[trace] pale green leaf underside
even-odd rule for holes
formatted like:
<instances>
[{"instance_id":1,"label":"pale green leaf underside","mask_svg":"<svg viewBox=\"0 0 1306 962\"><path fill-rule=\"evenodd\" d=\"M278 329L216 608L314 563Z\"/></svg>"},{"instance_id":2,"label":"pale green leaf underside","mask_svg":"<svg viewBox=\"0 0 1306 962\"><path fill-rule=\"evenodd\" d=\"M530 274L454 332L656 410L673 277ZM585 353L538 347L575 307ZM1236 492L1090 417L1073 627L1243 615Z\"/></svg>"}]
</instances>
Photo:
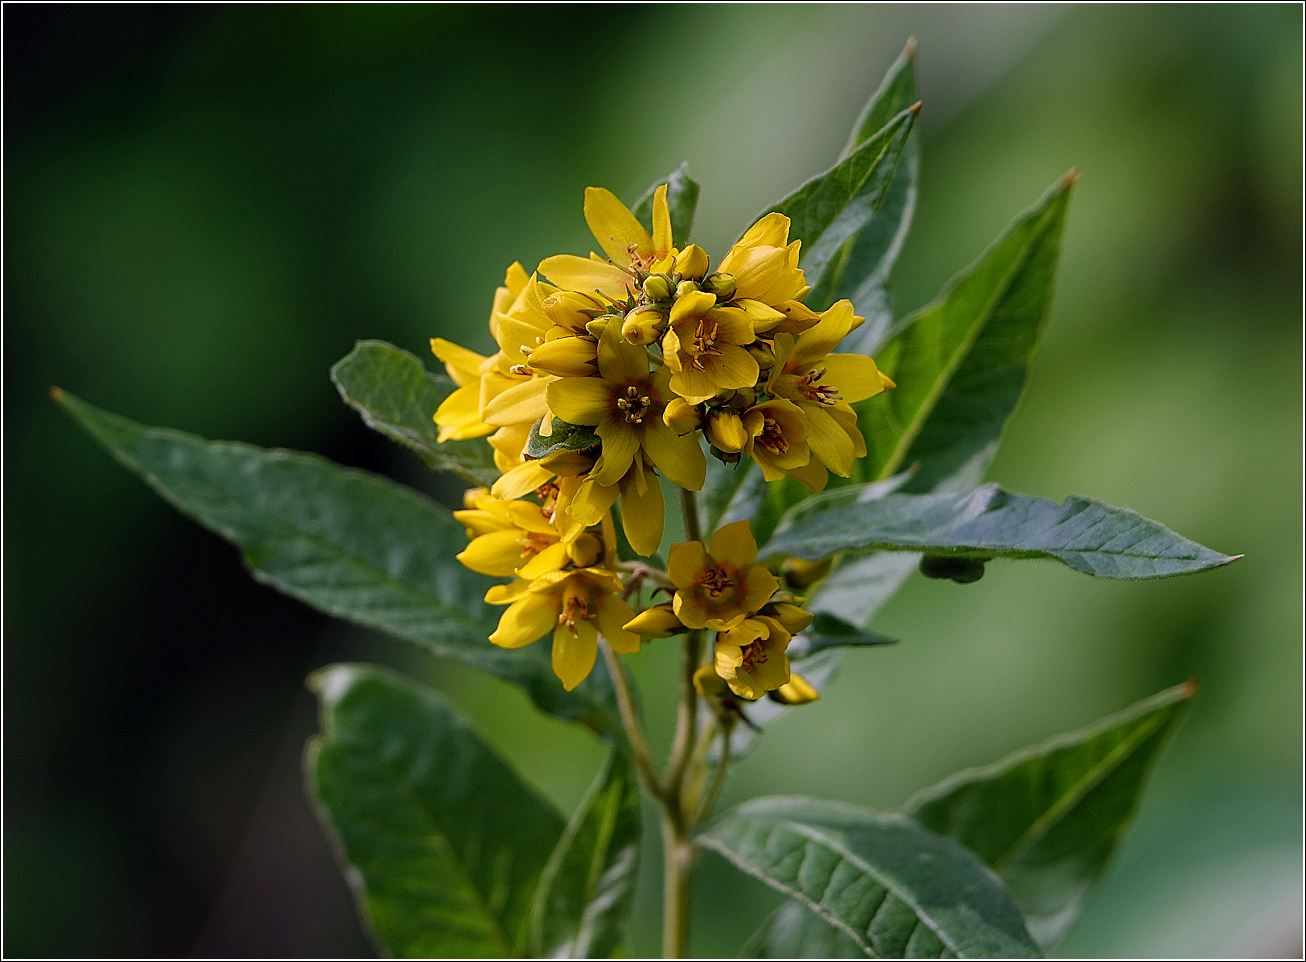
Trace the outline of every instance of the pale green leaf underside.
<instances>
[{"instance_id":1,"label":"pale green leaf underside","mask_svg":"<svg viewBox=\"0 0 1306 962\"><path fill-rule=\"evenodd\" d=\"M1070 925L1131 821L1146 780L1164 744L1184 714L1197 687L1191 682L1158 694L1089 727L1014 754L990 766L962 771L912 798L902 809L934 833L951 837L973 851L1002 877L1026 917L1030 931L1044 948L1050 948Z\"/></svg>"},{"instance_id":2,"label":"pale green leaf underside","mask_svg":"<svg viewBox=\"0 0 1306 962\"><path fill-rule=\"evenodd\" d=\"M894 495L818 514L775 535L759 556L788 555L815 560L843 550L881 549L1012 558L1052 558L1091 576L1118 579L1149 579L1191 573L1227 564L1236 559L1201 546L1132 511L1077 496L1069 496L1062 504L1001 489L997 484L989 484L963 494Z\"/></svg>"},{"instance_id":3,"label":"pale green leaf underside","mask_svg":"<svg viewBox=\"0 0 1306 962\"><path fill-rule=\"evenodd\" d=\"M305 761L309 787L338 841L361 907L383 947L399 958L524 956L531 901L549 855L564 829L561 817L494 755L434 691L375 666L339 664L314 673L309 683L319 695L322 733L310 741Z\"/></svg>"},{"instance_id":4,"label":"pale green leaf underside","mask_svg":"<svg viewBox=\"0 0 1306 962\"><path fill-rule=\"evenodd\" d=\"M429 372L417 357L393 345L377 340L358 341L353 350L331 368L331 377L343 399L358 411L368 426L415 451L431 468L456 473L474 485L489 486L500 475L494 464L492 448L484 438L440 443L432 415L454 388L453 382L444 375Z\"/></svg>"},{"instance_id":5,"label":"pale green leaf underside","mask_svg":"<svg viewBox=\"0 0 1306 962\"><path fill-rule=\"evenodd\" d=\"M635 774L622 751L614 749L557 845L546 868L533 906L531 944L533 956L551 958L609 958L621 942L629 915L637 873L641 825L640 794Z\"/></svg>"},{"instance_id":6,"label":"pale green leaf underside","mask_svg":"<svg viewBox=\"0 0 1306 962\"><path fill-rule=\"evenodd\" d=\"M903 815L877 813L848 805L796 797L767 797L753 800L730 811L702 831L696 840L745 871L799 901L855 940L871 956L920 958L1032 958L1040 955L1001 882L971 854L951 841L934 836Z\"/></svg>"},{"instance_id":7,"label":"pale green leaf underside","mask_svg":"<svg viewBox=\"0 0 1306 962\"><path fill-rule=\"evenodd\" d=\"M368 472L343 468L319 456L229 442L213 442L177 431L142 426L61 392L58 400L122 464L139 475L175 508L238 546L254 577L320 610L411 641L436 654L455 658L524 687L543 710L606 731L619 731L610 680L601 664L574 692L565 693L552 671L547 641L516 650L500 649L487 640L502 610L485 605L482 597L493 581L463 567L454 556L466 543L465 531L448 510L415 491Z\"/></svg>"}]
</instances>

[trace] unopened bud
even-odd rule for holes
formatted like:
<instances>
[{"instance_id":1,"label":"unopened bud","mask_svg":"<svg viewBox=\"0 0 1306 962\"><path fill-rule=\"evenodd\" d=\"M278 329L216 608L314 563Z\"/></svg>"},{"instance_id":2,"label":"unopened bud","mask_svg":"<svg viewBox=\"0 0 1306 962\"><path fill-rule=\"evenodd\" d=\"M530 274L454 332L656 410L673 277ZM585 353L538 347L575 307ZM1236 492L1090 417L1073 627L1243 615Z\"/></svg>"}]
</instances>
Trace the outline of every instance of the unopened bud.
<instances>
[{"instance_id":1,"label":"unopened bud","mask_svg":"<svg viewBox=\"0 0 1306 962\"><path fill-rule=\"evenodd\" d=\"M674 613L672 604L664 603L649 608L635 616L635 618L624 626L627 630L647 638L667 636L685 631L685 626Z\"/></svg>"},{"instance_id":2,"label":"unopened bud","mask_svg":"<svg viewBox=\"0 0 1306 962\"><path fill-rule=\"evenodd\" d=\"M609 323L620 318L610 315L602 315L587 322L585 326L586 331L593 337L600 338Z\"/></svg>"},{"instance_id":3,"label":"unopened bud","mask_svg":"<svg viewBox=\"0 0 1306 962\"><path fill-rule=\"evenodd\" d=\"M722 272L714 272L706 277L701 288L723 300L729 300L736 292L736 281L733 275Z\"/></svg>"},{"instance_id":4,"label":"unopened bud","mask_svg":"<svg viewBox=\"0 0 1306 962\"><path fill-rule=\"evenodd\" d=\"M726 682L717 673L713 665L703 665L695 671L693 678L694 686L702 697L716 701L726 692Z\"/></svg>"},{"instance_id":5,"label":"unopened bud","mask_svg":"<svg viewBox=\"0 0 1306 962\"><path fill-rule=\"evenodd\" d=\"M679 298L691 293L697 292L699 288L698 284L691 280L682 280L678 285L676 289L676 297Z\"/></svg>"},{"instance_id":6,"label":"unopened bud","mask_svg":"<svg viewBox=\"0 0 1306 962\"><path fill-rule=\"evenodd\" d=\"M672 429L679 437L691 432L698 428L701 422L701 418L697 409L682 398L676 396L668 402L663 413L664 424Z\"/></svg>"},{"instance_id":7,"label":"unopened bud","mask_svg":"<svg viewBox=\"0 0 1306 962\"><path fill-rule=\"evenodd\" d=\"M742 450L749 438L738 412L729 408L720 408L709 414L705 428L705 435L714 446L724 452L736 454Z\"/></svg>"},{"instance_id":8,"label":"unopened bud","mask_svg":"<svg viewBox=\"0 0 1306 962\"><path fill-rule=\"evenodd\" d=\"M672 279L665 274L653 274L644 281L642 287L645 294L653 301L664 301L670 299L675 289Z\"/></svg>"},{"instance_id":9,"label":"unopened bud","mask_svg":"<svg viewBox=\"0 0 1306 962\"><path fill-rule=\"evenodd\" d=\"M705 250L698 245L691 244L678 254L675 259L675 271L683 277L696 280L705 277L710 267L710 260Z\"/></svg>"},{"instance_id":10,"label":"unopened bud","mask_svg":"<svg viewBox=\"0 0 1306 962\"><path fill-rule=\"evenodd\" d=\"M760 372L768 371L774 367L775 357L773 350L766 342L758 340L746 345L745 348L748 352L757 361Z\"/></svg>"},{"instance_id":11,"label":"unopened bud","mask_svg":"<svg viewBox=\"0 0 1306 962\"><path fill-rule=\"evenodd\" d=\"M783 562L781 570L786 583L792 588L800 590L808 587L829 573L833 564L833 557L828 557L817 561L808 561L797 558L788 558Z\"/></svg>"},{"instance_id":12,"label":"unopened bud","mask_svg":"<svg viewBox=\"0 0 1306 962\"><path fill-rule=\"evenodd\" d=\"M767 692L767 696L773 701L784 705L793 706L810 703L819 699L819 692L805 679L800 675L791 672L790 681L777 689Z\"/></svg>"},{"instance_id":13,"label":"unopened bud","mask_svg":"<svg viewBox=\"0 0 1306 962\"><path fill-rule=\"evenodd\" d=\"M659 338L661 329L665 326L666 314L659 308L649 305L636 309L627 315L622 323L621 332L624 338L631 343L642 346L651 344Z\"/></svg>"},{"instance_id":14,"label":"unopened bud","mask_svg":"<svg viewBox=\"0 0 1306 962\"><path fill-rule=\"evenodd\" d=\"M789 632L796 635L809 627L814 619L814 615L794 603L773 601L763 608L763 613L775 618Z\"/></svg>"},{"instance_id":15,"label":"unopened bud","mask_svg":"<svg viewBox=\"0 0 1306 962\"><path fill-rule=\"evenodd\" d=\"M574 562L577 567L589 567L595 564L603 553L603 546L600 540L592 534L584 533L568 546L567 551L568 557Z\"/></svg>"},{"instance_id":16,"label":"unopened bud","mask_svg":"<svg viewBox=\"0 0 1306 962\"><path fill-rule=\"evenodd\" d=\"M587 337L558 337L535 348L530 355L530 367L534 370L563 377L585 377L597 373L597 343Z\"/></svg>"},{"instance_id":17,"label":"unopened bud","mask_svg":"<svg viewBox=\"0 0 1306 962\"><path fill-rule=\"evenodd\" d=\"M743 411L753 406L756 399L756 389L751 387L741 388L736 390L728 402L731 407L739 411Z\"/></svg>"}]
</instances>

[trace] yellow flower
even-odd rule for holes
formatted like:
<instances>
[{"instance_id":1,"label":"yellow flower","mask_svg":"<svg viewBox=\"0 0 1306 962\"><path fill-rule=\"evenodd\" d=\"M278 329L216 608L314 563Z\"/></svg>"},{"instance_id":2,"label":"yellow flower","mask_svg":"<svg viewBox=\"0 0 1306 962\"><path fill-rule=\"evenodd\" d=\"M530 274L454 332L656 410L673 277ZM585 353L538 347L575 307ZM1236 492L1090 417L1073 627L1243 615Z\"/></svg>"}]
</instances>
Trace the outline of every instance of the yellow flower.
<instances>
[{"instance_id":1,"label":"yellow flower","mask_svg":"<svg viewBox=\"0 0 1306 962\"><path fill-rule=\"evenodd\" d=\"M645 453L633 459L631 467L616 485L601 485L592 475L583 481L566 510L572 520L583 527L598 524L608 513L619 495L621 499L620 514L624 531L631 546L639 555L647 556L656 552L661 543L664 524L664 503L660 485Z\"/></svg>"},{"instance_id":2,"label":"yellow flower","mask_svg":"<svg viewBox=\"0 0 1306 962\"><path fill-rule=\"evenodd\" d=\"M779 481L788 472L804 467L810 461L810 450L806 439L807 429L800 409L792 402L779 397L753 406L741 418L746 440L742 447L743 452L758 464L766 482Z\"/></svg>"},{"instance_id":3,"label":"yellow flower","mask_svg":"<svg viewBox=\"0 0 1306 962\"><path fill-rule=\"evenodd\" d=\"M705 479L706 461L694 434L679 436L663 422L662 415L671 394L667 386L669 374L665 367L649 373L647 350L625 340L610 326L599 341L598 356L599 378L565 378L552 382L547 389L547 403L553 413L572 424L593 426L602 443L602 452L591 476L598 485L616 485L630 469L640 449L663 475L682 488L699 491Z\"/></svg>"},{"instance_id":4,"label":"yellow flower","mask_svg":"<svg viewBox=\"0 0 1306 962\"><path fill-rule=\"evenodd\" d=\"M778 703L790 706L807 704L819 699L819 693L803 676L791 671L790 682L766 693L769 699Z\"/></svg>"},{"instance_id":5,"label":"yellow flower","mask_svg":"<svg viewBox=\"0 0 1306 962\"><path fill-rule=\"evenodd\" d=\"M806 468L790 469L793 475L815 491L824 487L827 469L843 477L851 476L854 459L866 453L865 443L856 423L856 415L850 404L875 395L892 386L893 382L881 374L871 358L852 354L829 354L851 330L855 319L851 302L843 299L822 314L817 324L797 337L781 334L775 338L776 361L768 380L768 389L774 395L791 401L801 410L807 429L807 441L813 458Z\"/></svg>"},{"instance_id":6,"label":"yellow flower","mask_svg":"<svg viewBox=\"0 0 1306 962\"><path fill-rule=\"evenodd\" d=\"M636 285L632 271L664 272L673 267L676 251L672 244L670 218L666 197L667 185L661 185L655 193L652 207L653 233L651 237L630 211L611 192L601 188L587 187L585 197L585 218L592 232L607 256L608 262L592 254L590 259L569 255L554 255L539 264L539 271L561 288L586 293L597 291L608 297L623 298L635 291Z\"/></svg>"},{"instance_id":7,"label":"yellow flower","mask_svg":"<svg viewBox=\"0 0 1306 962\"><path fill-rule=\"evenodd\" d=\"M733 296L735 300L758 300L769 307L791 301L800 301L810 289L806 286L803 272L797 267L801 241L788 242L789 218L777 212L772 212L763 217L746 232L721 261L718 271L733 276L735 288Z\"/></svg>"},{"instance_id":8,"label":"yellow flower","mask_svg":"<svg viewBox=\"0 0 1306 962\"><path fill-rule=\"evenodd\" d=\"M677 298L671 310L668 329L662 340L662 352L668 366L673 373L670 380L671 389L691 404L704 401L726 390L753 386L758 381L759 369L757 361L743 346L755 340L753 325L746 313L738 308L717 308L715 296L704 291L691 291Z\"/></svg>"},{"instance_id":9,"label":"yellow flower","mask_svg":"<svg viewBox=\"0 0 1306 962\"><path fill-rule=\"evenodd\" d=\"M577 530L565 536L555 527L553 514L534 504L524 501L502 501L484 493L472 494L473 509L454 512L454 517L467 527L470 543L456 558L473 571L496 577L513 576L532 579L571 563L584 567L594 564L602 554L602 544L595 536Z\"/></svg>"},{"instance_id":10,"label":"yellow flower","mask_svg":"<svg viewBox=\"0 0 1306 962\"><path fill-rule=\"evenodd\" d=\"M778 689L790 682L790 665L785 652L792 636L777 619L760 615L747 618L730 630L718 632L716 644L715 666L718 675L722 677L736 695L752 700L759 698L768 691Z\"/></svg>"},{"instance_id":11,"label":"yellow flower","mask_svg":"<svg viewBox=\"0 0 1306 962\"><path fill-rule=\"evenodd\" d=\"M666 637L687 630L685 626L675 614L671 603L663 603L651 607L641 612L625 626L628 630L648 638Z\"/></svg>"},{"instance_id":12,"label":"yellow flower","mask_svg":"<svg viewBox=\"0 0 1306 962\"><path fill-rule=\"evenodd\" d=\"M707 550L700 542L694 541L673 545L669 552L668 575L677 589L673 601L674 612L686 626L724 631L739 625L747 616L759 610L779 588L776 579L769 571L753 564L757 554L757 546L749 528L748 521L744 520L725 525L714 534Z\"/></svg>"},{"instance_id":13,"label":"yellow flower","mask_svg":"<svg viewBox=\"0 0 1306 962\"><path fill-rule=\"evenodd\" d=\"M590 567L548 573L527 584L520 582L486 594L489 603L510 604L489 640L502 648L520 648L553 631L552 667L567 691L574 689L592 670L597 654L597 640L600 633L616 653L639 652L641 638L623 627L635 613L620 596L622 584L616 573L603 568Z\"/></svg>"},{"instance_id":14,"label":"yellow flower","mask_svg":"<svg viewBox=\"0 0 1306 962\"><path fill-rule=\"evenodd\" d=\"M480 403L483 374L494 364L494 359L485 357L444 339L432 338L430 342L432 353L445 364L446 371L457 387L440 405L432 417L439 428L438 441L461 440L483 436L494 431L494 427L483 422L480 417Z\"/></svg>"}]
</instances>

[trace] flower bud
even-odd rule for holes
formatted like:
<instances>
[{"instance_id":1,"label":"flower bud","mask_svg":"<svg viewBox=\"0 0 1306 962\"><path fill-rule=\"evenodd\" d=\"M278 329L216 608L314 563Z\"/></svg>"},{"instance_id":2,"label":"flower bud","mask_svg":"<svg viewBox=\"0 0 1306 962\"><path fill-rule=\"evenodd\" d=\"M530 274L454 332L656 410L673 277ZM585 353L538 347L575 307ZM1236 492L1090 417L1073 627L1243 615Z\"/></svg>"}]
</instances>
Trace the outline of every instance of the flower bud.
<instances>
[{"instance_id":1,"label":"flower bud","mask_svg":"<svg viewBox=\"0 0 1306 962\"><path fill-rule=\"evenodd\" d=\"M720 677L712 665L703 665L695 671L693 678L694 686L702 697L715 701L726 693L726 681Z\"/></svg>"},{"instance_id":2,"label":"flower bud","mask_svg":"<svg viewBox=\"0 0 1306 962\"><path fill-rule=\"evenodd\" d=\"M751 387L741 388L736 390L728 402L731 408L740 411L744 411L753 406L756 400L756 389Z\"/></svg>"},{"instance_id":3,"label":"flower bud","mask_svg":"<svg viewBox=\"0 0 1306 962\"><path fill-rule=\"evenodd\" d=\"M833 557L828 557L817 561L808 561L797 558L788 558L782 563L781 571L786 583L792 588L798 590L805 589L829 573L833 564Z\"/></svg>"},{"instance_id":4,"label":"flower bud","mask_svg":"<svg viewBox=\"0 0 1306 962\"><path fill-rule=\"evenodd\" d=\"M586 331L593 337L600 338L609 323L613 321L620 321L619 317L612 315L602 315L587 322L585 326Z\"/></svg>"},{"instance_id":5,"label":"flower bud","mask_svg":"<svg viewBox=\"0 0 1306 962\"><path fill-rule=\"evenodd\" d=\"M625 625L625 629L647 638L656 637L664 637L685 631L685 626L674 613L672 604L664 603L646 609Z\"/></svg>"},{"instance_id":6,"label":"flower bud","mask_svg":"<svg viewBox=\"0 0 1306 962\"><path fill-rule=\"evenodd\" d=\"M567 554L577 567L583 568L593 566L603 554L603 546L600 540L592 534L583 533L567 547Z\"/></svg>"},{"instance_id":7,"label":"flower bud","mask_svg":"<svg viewBox=\"0 0 1306 962\"><path fill-rule=\"evenodd\" d=\"M664 424L672 429L679 437L691 432L698 428L701 422L700 414L695 407L687 402L683 398L675 397L666 405L663 414Z\"/></svg>"},{"instance_id":8,"label":"flower bud","mask_svg":"<svg viewBox=\"0 0 1306 962\"><path fill-rule=\"evenodd\" d=\"M650 305L634 309L623 321L621 331L624 338L631 343L642 346L651 344L657 340L666 321L666 314L659 308Z\"/></svg>"},{"instance_id":9,"label":"flower bud","mask_svg":"<svg viewBox=\"0 0 1306 962\"><path fill-rule=\"evenodd\" d=\"M676 297L679 298L691 293L697 292L699 288L698 284L691 280L682 280L678 285L676 289Z\"/></svg>"},{"instance_id":10,"label":"flower bud","mask_svg":"<svg viewBox=\"0 0 1306 962\"><path fill-rule=\"evenodd\" d=\"M653 274L643 282L642 289L651 301L664 301L670 299L675 289L672 279L665 274Z\"/></svg>"},{"instance_id":11,"label":"flower bud","mask_svg":"<svg viewBox=\"0 0 1306 962\"><path fill-rule=\"evenodd\" d=\"M535 347L530 356L530 367L534 370L563 377L583 377L597 374L597 343L587 337L560 337Z\"/></svg>"},{"instance_id":12,"label":"flower bud","mask_svg":"<svg viewBox=\"0 0 1306 962\"><path fill-rule=\"evenodd\" d=\"M721 451L729 453L739 453L749 439L738 412L729 408L718 408L709 415L705 428L705 434L710 442Z\"/></svg>"},{"instance_id":13,"label":"flower bud","mask_svg":"<svg viewBox=\"0 0 1306 962\"><path fill-rule=\"evenodd\" d=\"M695 244L691 244L678 254L675 259L675 271L683 277L697 280L703 278L707 273L710 267L709 257L703 248Z\"/></svg>"},{"instance_id":14,"label":"flower bud","mask_svg":"<svg viewBox=\"0 0 1306 962\"><path fill-rule=\"evenodd\" d=\"M766 372L775 366L775 356L773 350L765 341L754 341L744 347L748 352L758 363L760 372Z\"/></svg>"},{"instance_id":15,"label":"flower bud","mask_svg":"<svg viewBox=\"0 0 1306 962\"><path fill-rule=\"evenodd\" d=\"M727 300L734 296L736 289L736 281L733 275L717 271L707 276L702 285L702 289L715 295L720 299Z\"/></svg>"},{"instance_id":16,"label":"flower bud","mask_svg":"<svg viewBox=\"0 0 1306 962\"><path fill-rule=\"evenodd\" d=\"M794 604L787 602L777 602L773 601L761 609L764 613L776 619L786 630L795 635L808 628L814 619L813 614Z\"/></svg>"},{"instance_id":17,"label":"flower bud","mask_svg":"<svg viewBox=\"0 0 1306 962\"><path fill-rule=\"evenodd\" d=\"M773 701L784 705L795 706L809 703L819 699L819 692L805 679L796 673L791 672L790 681L777 689L767 692L767 696Z\"/></svg>"},{"instance_id":18,"label":"flower bud","mask_svg":"<svg viewBox=\"0 0 1306 962\"><path fill-rule=\"evenodd\" d=\"M574 332L578 332L585 329L587 322L599 304L592 296L570 291L558 291L545 298L542 303L544 313L558 326Z\"/></svg>"}]
</instances>

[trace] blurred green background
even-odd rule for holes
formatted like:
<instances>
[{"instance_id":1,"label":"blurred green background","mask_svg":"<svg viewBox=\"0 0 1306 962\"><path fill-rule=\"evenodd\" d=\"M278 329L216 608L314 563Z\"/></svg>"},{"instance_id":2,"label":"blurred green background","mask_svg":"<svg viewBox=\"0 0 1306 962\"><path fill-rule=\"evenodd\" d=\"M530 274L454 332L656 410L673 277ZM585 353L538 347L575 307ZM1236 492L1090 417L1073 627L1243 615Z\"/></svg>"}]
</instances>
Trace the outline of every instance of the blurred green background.
<instances>
[{"instance_id":1,"label":"blurred green background","mask_svg":"<svg viewBox=\"0 0 1306 962\"><path fill-rule=\"evenodd\" d=\"M1074 491L1133 508L1242 561L1212 574L1157 583L1102 584L1051 564L996 564L972 587L914 578L874 623L903 644L854 654L822 701L775 727L730 782L726 804L760 793L799 792L887 808L947 774L1086 723L1193 675L1203 686L1106 878L1062 948L1067 955L1300 955L1302 770L1301 289L1301 8L1282 6L584 6L5 6L4 949L7 955L347 955L371 952L299 784L299 752L316 723L302 677L331 659L374 659L415 671L449 693L521 772L565 808L576 804L601 757L588 736L539 715L505 686L321 617L251 581L230 547L181 518L100 452L45 396L52 383L142 422L322 453L455 499L457 490L366 429L340 404L326 371L360 337L381 337L421 354L433 334L484 349L489 299L508 262L590 249L580 208L585 185L605 185L629 199L684 158L703 187L696 238L717 256L757 210L833 160L862 104L909 36L917 37L924 154L918 219L894 277L899 312L921 305L1069 167L1080 167L1047 340L990 477L1016 490L1058 499ZM706 855L696 895L696 949L732 956L777 897ZM667 739L672 660L665 645L635 659L657 739ZM656 951L656 858L646 860L629 952Z\"/></svg>"}]
</instances>

